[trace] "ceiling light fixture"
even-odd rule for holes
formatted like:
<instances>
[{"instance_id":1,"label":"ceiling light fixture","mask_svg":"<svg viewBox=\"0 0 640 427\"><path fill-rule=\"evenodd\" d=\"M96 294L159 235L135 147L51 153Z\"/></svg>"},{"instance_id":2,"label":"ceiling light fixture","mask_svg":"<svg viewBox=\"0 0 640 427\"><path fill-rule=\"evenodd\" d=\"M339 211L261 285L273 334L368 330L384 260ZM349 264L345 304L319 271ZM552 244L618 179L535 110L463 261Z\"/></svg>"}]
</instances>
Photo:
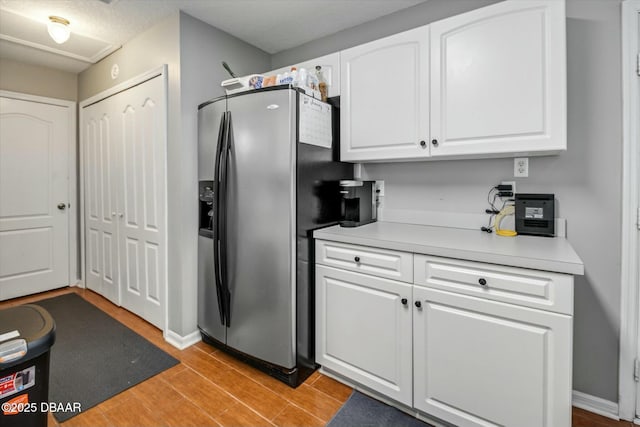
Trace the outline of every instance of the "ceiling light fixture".
<instances>
[{"instance_id":1,"label":"ceiling light fixture","mask_svg":"<svg viewBox=\"0 0 640 427\"><path fill-rule=\"evenodd\" d=\"M69 21L64 18L56 16L49 16L48 31L49 34L54 41L59 44L62 44L68 40L70 36Z\"/></svg>"}]
</instances>

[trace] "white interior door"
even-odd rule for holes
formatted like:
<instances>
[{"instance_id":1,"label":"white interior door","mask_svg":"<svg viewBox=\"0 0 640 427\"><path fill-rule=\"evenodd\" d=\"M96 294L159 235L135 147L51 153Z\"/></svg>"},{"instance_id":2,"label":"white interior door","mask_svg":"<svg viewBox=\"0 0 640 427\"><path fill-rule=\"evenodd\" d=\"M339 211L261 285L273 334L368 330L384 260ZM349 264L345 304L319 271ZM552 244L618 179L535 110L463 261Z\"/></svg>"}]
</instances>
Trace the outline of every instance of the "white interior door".
<instances>
[{"instance_id":1,"label":"white interior door","mask_svg":"<svg viewBox=\"0 0 640 427\"><path fill-rule=\"evenodd\" d=\"M635 107L635 123L634 127L635 143L635 153L636 159L635 164L640 166L640 143L637 138L640 133L640 68L636 67L636 75L635 94L631 95L636 97L632 102ZM640 183L636 180L630 184L635 185L636 199L636 207L637 213L635 234L636 232L635 244L636 242L635 254L640 254ZM636 1L634 4L636 11L636 35L635 33L637 51L636 58L640 59L640 1ZM632 270L636 272L635 283L636 289L640 290L640 260L636 257L631 261L636 263ZM636 382L636 420L640 420L640 382ZM638 335L638 345L636 361L640 360L640 319L638 319L637 331ZM640 307L640 300L637 305ZM640 299L640 292L638 292L639 297Z\"/></svg>"},{"instance_id":2,"label":"white interior door","mask_svg":"<svg viewBox=\"0 0 640 427\"><path fill-rule=\"evenodd\" d=\"M70 108L58 105L0 97L0 300L31 294L69 285L69 240L68 211L69 207L68 176L68 153L70 143L73 139L70 127Z\"/></svg>"},{"instance_id":3,"label":"white interior door","mask_svg":"<svg viewBox=\"0 0 640 427\"><path fill-rule=\"evenodd\" d=\"M120 305L120 295L117 250L117 203L115 191L117 187L117 155L113 138L117 133L114 128L115 118L115 111L112 100L109 98L84 109L83 123L85 159L85 212L86 244L86 286L104 296L116 304Z\"/></svg>"},{"instance_id":4,"label":"white interior door","mask_svg":"<svg viewBox=\"0 0 640 427\"><path fill-rule=\"evenodd\" d=\"M85 201L85 257L87 286L160 328L164 329L164 316L166 281L166 222L165 218L166 192L166 110L164 78L160 75L84 108L83 113L83 129Z\"/></svg>"},{"instance_id":5,"label":"white interior door","mask_svg":"<svg viewBox=\"0 0 640 427\"><path fill-rule=\"evenodd\" d=\"M166 236L165 220L166 110L162 77L157 77L115 96L117 113L118 142L120 155L120 188L118 201L119 229L119 254L122 285L122 306L135 313L162 329L163 311L164 305Z\"/></svg>"}]
</instances>

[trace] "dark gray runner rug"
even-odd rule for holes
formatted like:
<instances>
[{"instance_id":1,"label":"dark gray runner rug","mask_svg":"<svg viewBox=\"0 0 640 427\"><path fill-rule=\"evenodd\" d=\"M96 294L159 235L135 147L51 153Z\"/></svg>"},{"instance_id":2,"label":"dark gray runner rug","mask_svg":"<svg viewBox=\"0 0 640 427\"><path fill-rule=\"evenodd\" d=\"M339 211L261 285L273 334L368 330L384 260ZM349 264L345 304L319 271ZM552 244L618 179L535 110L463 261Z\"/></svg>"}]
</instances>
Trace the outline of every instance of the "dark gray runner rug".
<instances>
[{"instance_id":1,"label":"dark gray runner rug","mask_svg":"<svg viewBox=\"0 0 640 427\"><path fill-rule=\"evenodd\" d=\"M51 350L50 368L49 401L57 404L79 402L83 412L121 392L179 363L179 361L105 313L76 294L72 293L33 303L46 309L56 322L56 340ZM79 414L78 412L54 412L54 416L60 423Z\"/></svg>"},{"instance_id":2,"label":"dark gray runner rug","mask_svg":"<svg viewBox=\"0 0 640 427\"><path fill-rule=\"evenodd\" d=\"M327 427L351 427L355 426L362 427L426 427L431 426L416 418L386 404L371 398L355 390L349 398L327 425Z\"/></svg>"}]
</instances>

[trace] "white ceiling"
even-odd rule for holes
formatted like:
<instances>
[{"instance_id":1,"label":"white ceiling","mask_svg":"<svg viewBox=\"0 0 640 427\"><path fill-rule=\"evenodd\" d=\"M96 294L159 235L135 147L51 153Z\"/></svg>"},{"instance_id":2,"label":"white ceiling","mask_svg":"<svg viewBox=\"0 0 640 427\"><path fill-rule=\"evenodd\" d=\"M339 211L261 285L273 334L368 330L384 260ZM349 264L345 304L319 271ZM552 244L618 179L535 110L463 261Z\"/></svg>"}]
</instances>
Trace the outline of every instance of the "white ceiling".
<instances>
[{"instance_id":1,"label":"white ceiling","mask_svg":"<svg viewBox=\"0 0 640 427\"><path fill-rule=\"evenodd\" d=\"M276 53L417 4L428 0L0 0L0 58L4 58L51 67L77 73L86 68L158 22L180 10L233 35L269 53ZM58 45L49 38L46 29L46 22L51 14L69 19L72 33L70 40L62 45Z\"/></svg>"}]
</instances>

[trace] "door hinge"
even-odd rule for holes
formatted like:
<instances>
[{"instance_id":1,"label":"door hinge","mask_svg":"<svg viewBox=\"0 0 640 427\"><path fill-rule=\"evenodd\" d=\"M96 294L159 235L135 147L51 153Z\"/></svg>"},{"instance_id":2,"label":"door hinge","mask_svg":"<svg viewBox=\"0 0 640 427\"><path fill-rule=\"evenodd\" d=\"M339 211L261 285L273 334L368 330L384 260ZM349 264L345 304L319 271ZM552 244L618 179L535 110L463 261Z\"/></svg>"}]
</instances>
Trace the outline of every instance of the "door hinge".
<instances>
[{"instance_id":1,"label":"door hinge","mask_svg":"<svg viewBox=\"0 0 640 427\"><path fill-rule=\"evenodd\" d=\"M640 361L637 359L635 359L634 362L634 378L635 382L640 382Z\"/></svg>"},{"instance_id":2,"label":"door hinge","mask_svg":"<svg viewBox=\"0 0 640 427\"><path fill-rule=\"evenodd\" d=\"M636 71L638 76L640 76L640 53L637 54Z\"/></svg>"},{"instance_id":3,"label":"door hinge","mask_svg":"<svg viewBox=\"0 0 640 427\"><path fill-rule=\"evenodd\" d=\"M638 207L637 210L637 214L636 221L637 229L639 229L640 231L640 207Z\"/></svg>"}]
</instances>

